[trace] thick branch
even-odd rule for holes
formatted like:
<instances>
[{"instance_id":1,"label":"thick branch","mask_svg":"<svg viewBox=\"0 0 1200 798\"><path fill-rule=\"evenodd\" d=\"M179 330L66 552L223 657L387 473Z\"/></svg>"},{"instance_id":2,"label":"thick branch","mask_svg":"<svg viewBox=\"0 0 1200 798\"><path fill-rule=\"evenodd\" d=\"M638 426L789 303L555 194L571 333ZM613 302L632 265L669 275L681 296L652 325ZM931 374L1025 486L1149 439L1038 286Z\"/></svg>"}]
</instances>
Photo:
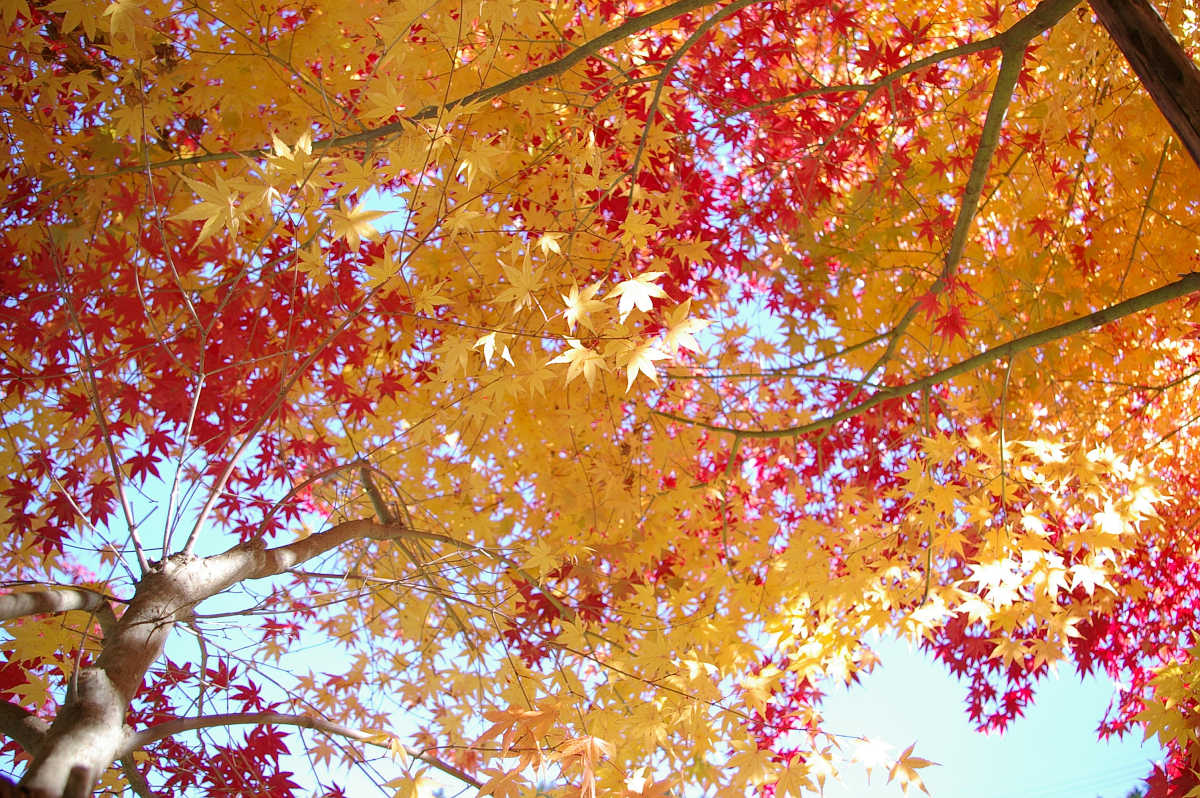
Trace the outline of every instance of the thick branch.
<instances>
[{"instance_id":1,"label":"thick branch","mask_svg":"<svg viewBox=\"0 0 1200 798\"><path fill-rule=\"evenodd\" d=\"M1148 0L1090 0L1090 4L1100 22L1113 39L1142 83L1197 165L1200 166L1200 70L1190 59Z\"/></svg>"},{"instance_id":2,"label":"thick branch","mask_svg":"<svg viewBox=\"0 0 1200 798\"><path fill-rule=\"evenodd\" d=\"M0 732L16 742L28 753L33 754L41 742L50 724L27 710L10 702L0 702Z\"/></svg>"},{"instance_id":3,"label":"thick branch","mask_svg":"<svg viewBox=\"0 0 1200 798\"><path fill-rule=\"evenodd\" d=\"M349 541L358 539L393 540L412 532L406 527L398 524L384 525L372 519L358 519L341 523L326 531L314 534L289 544L268 549L259 540L237 546L225 552L204 559L208 584L201 599L213 595L242 580L264 578L275 575L320 555Z\"/></svg>"},{"instance_id":4,"label":"thick branch","mask_svg":"<svg viewBox=\"0 0 1200 798\"><path fill-rule=\"evenodd\" d=\"M857 405L806 424L776 430L747 430L708 424L661 411L654 411L656 415L712 431L731 434L740 439L773 439L798 436L827 428L887 401L906 396L972 371L990 363L1118 320L1171 300L1200 290L1200 273L1193 272L1170 284L1085 316L1007 342L916 381L882 390Z\"/></svg>"},{"instance_id":5,"label":"thick branch","mask_svg":"<svg viewBox=\"0 0 1200 798\"><path fill-rule=\"evenodd\" d=\"M30 589L22 589L17 592L0 595L0 621L38 614L56 614L76 610L92 612L107 635L116 624L116 618L107 598L102 594L84 587L47 585L40 585Z\"/></svg>"},{"instance_id":6,"label":"thick branch","mask_svg":"<svg viewBox=\"0 0 1200 798\"><path fill-rule=\"evenodd\" d=\"M150 726L133 736L128 751L135 750L179 733L200 729L234 725L286 725L307 728L332 736L340 736L362 743L390 749L392 742L391 736L351 728L313 715L273 713L230 713L177 719ZM424 752L404 746L409 756L420 760L477 789L481 787L481 783L467 773Z\"/></svg>"}]
</instances>

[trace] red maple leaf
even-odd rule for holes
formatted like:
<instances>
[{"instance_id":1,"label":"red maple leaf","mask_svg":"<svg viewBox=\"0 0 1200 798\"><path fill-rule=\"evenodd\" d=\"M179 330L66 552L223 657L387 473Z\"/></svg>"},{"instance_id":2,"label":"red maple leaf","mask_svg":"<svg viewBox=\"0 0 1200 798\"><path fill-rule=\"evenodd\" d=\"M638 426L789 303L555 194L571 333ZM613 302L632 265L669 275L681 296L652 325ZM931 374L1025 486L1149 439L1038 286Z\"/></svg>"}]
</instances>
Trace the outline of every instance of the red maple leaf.
<instances>
[{"instance_id":1,"label":"red maple leaf","mask_svg":"<svg viewBox=\"0 0 1200 798\"><path fill-rule=\"evenodd\" d=\"M959 307L953 306L934 322L934 329L942 336L951 340L955 337L967 338L966 318Z\"/></svg>"}]
</instances>

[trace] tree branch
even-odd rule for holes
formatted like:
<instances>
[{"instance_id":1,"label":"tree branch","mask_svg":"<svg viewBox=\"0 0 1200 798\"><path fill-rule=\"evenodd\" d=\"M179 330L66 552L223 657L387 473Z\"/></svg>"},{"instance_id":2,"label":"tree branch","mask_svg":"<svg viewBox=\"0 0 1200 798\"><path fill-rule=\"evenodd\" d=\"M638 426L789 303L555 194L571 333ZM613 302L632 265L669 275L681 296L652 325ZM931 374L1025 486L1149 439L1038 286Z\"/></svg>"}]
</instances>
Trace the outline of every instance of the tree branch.
<instances>
[{"instance_id":1,"label":"tree branch","mask_svg":"<svg viewBox=\"0 0 1200 798\"><path fill-rule=\"evenodd\" d=\"M996 37L1002 53L1001 61L957 214L944 256L941 273L926 293L936 296L946 289L958 270L979 205L989 169L1000 142L1000 135L1005 117L1013 98L1024 63L1025 51L1033 39L1051 29L1082 0L1043 0L1034 10ZM889 333L890 341L885 351L863 377L867 382L891 359L904 333L917 316L921 304L913 303Z\"/></svg>"},{"instance_id":2,"label":"tree branch","mask_svg":"<svg viewBox=\"0 0 1200 798\"><path fill-rule=\"evenodd\" d=\"M151 788L141 772L137 770L136 765L131 755L127 755L120 758L123 773L133 792L141 798L156 798L156 795Z\"/></svg>"},{"instance_id":3,"label":"tree branch","mask_svg":"<svg viewBox=\"0 0 1200 798\"><path fill-rule=\"evenodd\" d=\"M390 750L394 738L389 735L364 731L339 724L317 716L301 714L265 713L229 713L176 719L151 726L137 733L131 738L128 751L136 750L179 733L205 728L234 725L283 725L307 728L332 736L340 736L362 743ZM404 745L404 750L410 757L420 760L476 789L482 786L481 782L460 769L422 751Z\"/></svg>"},{"instance_id":4,"label":"tree branch","mask_svg":"<svg viewBox=\"0 0 1200 798\"><path fill-rule=\"evenodd\" d=\"M996 360L1008 357L1112 322L1182 296L1200 290L1200 273L1193 272L1170 284L1093 313L1007 342L918 380L883 390L854 406L806 424L776 430L748 430L715 425L660 411L651 411L655 415L715 432L731 434L742 439L774 439L799 436L827 428L889 400L909 395L976 369Z\"/></svg>"},{"instance_id":5,"label":"tree branch","mask_svg":"<svg viewBox=\"0 0 1200 798\"><path fill-rule=\"evenodd\" d=\"M494 85L449 101L442 105L429 105L396 122L343 136L320 139L312 143L313 152L363 144L397 134L420 121L435 118L443 112L461 106L486 102L533 83L562 74L591 55L629 36L705 6L713 4L713 0L678 0L668 5L635 17L583 44L558 59ZM118 176L136 171L150 171L166 168L229 160L241 157L254 158L270 151L266 149L246 149L248 150L218 152L127 167L96 175L80 176L89 179Z\"/></svg>"},{"instance_id":6,"label":"tree branch","mask_svg":"<svg viewBox=\"0 0 1200 798\"><path fill-rule=\"evenodd\" d=\"M0 595L0 621L38 614L55 614L79 610L93 613L105 634L109 633L117 623L115 615L105 595L85 587L48 585L39 585L34 589Z\"/></svg>"},{"instance_id":7,"label":"tree branch","mask_svg":"<svg viewBox=\"0 0 1200 798\"><path fill-rule=\"evenodd\" d=\"M357 519L340 523L326 531L315 534L288 544L268 549L262 547L261 540L233 548L226 552L205 559L212 565L220 567L225 559L249 569L235 580L264 578L275 575L318 556L351 540L364 539L385 541L399 538L412 532L408 527L397 524L382 524L373 519Z\"/></svg>"},{"instance_id":8,"label":"tree branch","mask_svg":"<svg viewBox=\"0 0 1200 798\"><path fill-rule=\"evenodd\" d=\"M0 705L0 732L16 742L28 753L32 755L40 744L50 724L22 707L4 700Z\"/></svg>"}]
</instances>

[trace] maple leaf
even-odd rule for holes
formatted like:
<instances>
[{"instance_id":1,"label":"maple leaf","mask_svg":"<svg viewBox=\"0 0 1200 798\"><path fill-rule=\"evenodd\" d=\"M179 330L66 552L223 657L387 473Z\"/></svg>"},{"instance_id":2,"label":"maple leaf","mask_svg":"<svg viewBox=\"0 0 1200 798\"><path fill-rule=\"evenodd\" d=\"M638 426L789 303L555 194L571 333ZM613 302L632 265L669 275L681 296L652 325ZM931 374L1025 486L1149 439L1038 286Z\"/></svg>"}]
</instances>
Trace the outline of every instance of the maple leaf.
<instances>
[{"instance_id":1,"label":"maple leaf","mask_svg":"<svg viewBox=\"0 0 1200 798\"><path fill-rule=\"evenodd\" d=\"M444 280L434 285L424 287L414 298L414 307L418 313L429 315L434 313L437 307L449 304L451 300L439 292L448 285L449 281Z\"/></svg>"},{"instance_id":2,"label":"maple leaf","mask_svg":"<svg viewBox=\"0 0 1200 798\"><path fill-rule=\"evenodd\" d=\"M618 308L619 318L623 322L635 308L643 312L648 312L653 308L653 298L665 298L667 294L656 282L664 273L651 271L643 273L633 278L620 283L605 296L610 299L619 296Z\"/></svg>"},{"instance_id":3,"label":"maple leaf","mask_svg":"<svg viewBox=\"0 0 1200 798\"><path fill-rule=\"evenodd\" d=\"M569 349L549 361L548 364L568 364L566 383L568 384L579 375L583 375L589 387L594 387L594 381L597 375L605 369L603 357L596 351L586 347L575 339L567 339Z\"/></svg>"},{"instance_id":4,"label":"maple leaf","mask_svg":"<svg viewBox=\"0 0 1200 798\"><path fill-rule=\"evenodd\" d=\"M958 306L950 306L943 315L935 320L933 329L941 335L952 340L957 336L967 340L967 320Z\"/></svg>"},{"instance_id":5,"label":"maple leaf","mask_svg":"<svg viewBox=\"0 0 1200 798\"><path fill-rule=\"evenodd\" d=\"M556 254L561 254L561 247L558 240L563 236L560 234L546 232L542 234L536 242L536 246L542 251L543 255Z\"/></svg>"},{"instance_id":6,"label":"maple leaf","mask_svg":"<svg viewBox=\"0 0 1200 798\"><path fill-rule=\"evenodd\" d=\"M109 17L110 25L110 33L113 38L125 42L131 42L135 36L135 27L142 9L136 0L115 0L106 7L103 15Z\"/></svg>"},{"instance_id":7,"label":"maple leaf","mask_svg":"<svg viewBox=\"0 0 1200 798\"><path fill-rule=\"evenodd\" d=\"M541 270L533 267L530 254L527 250L519 268L502 263L501 268L510 285L496 297L496 302L509 303L513 305L512 312L517 313L524 307L534 302L533 296L542 282Z\"/></svg>"},{"instance_id":8,"label":"maple leaf","mask_svg":"<svg viewBox=\"0 0 1200 798\"><path fill-rule=\"evenodd\" d=\"M775 783L776 795L782 796L793 796L799 798L807 791L813 789L808 766L796 756L787 766Z\"/></svg>"},{"instance_id":9,"label":"maple leaf","mask_svg":"<svg viewBox=\"0 0 1200 798\"><path fill-rule=\"evenodd\" d=\"M1054 220L1050 216L1042 214L1027 220L1031 231L1044 241L1053 237L1056 229Z\"/></svg>"},{"instance_id":10,"label":"maple leaf","mask_svg":"<svg viewBox=\"0 0 1200 798\"><path fill-rule=\"evenodd\" d=\"M568 294L561 296L566 308L563 314L569 331L573 333L577 325L582 325L590 330L596 329L591 318L592 314L603 310L606 306L603 301L594 299L596 294L602 286L602 282L596 282L581 290L576 286L572 286Z\"/></svg>"},{"instance_id":11,"label":"maple leaf","mask_svg":"<svg viewBox=\"0 0 1200 798\"><path fill-rule=\"evenodd\" d=\"M668 313L663 320L664 330L662 334L663 343L668 354L672 357L676 357L681 349L696 352L700 351L700 346L693 335L711 325L710 321L691 317L691 300L689 299Z\"/></svg>"},{"instance_id":12,"label":"maple leaf","mask_svg":"<svg viewBox=\"0 0 1200 798\"><path fill-rule=\"evenodd\" d=\"M577 767L581 772L580 796L595 797L595 770L603 758L613 758L616 748L609 742L594 736L585 736L568 740L559 747L555 755L565 768Z\"/></svg>"},{"instance_id":13,"label":"maple leaf","mask_svg":"<svg viewBox=\"0 0 1200 798\"><path fill-rule=\"evenodd\" d=\"M232 234L237 235L242 217L238 206L243 195L221 176L217 174L213 186L185 177L185 181L201 198L201 202L183 211L174 214L169 218L183 220L204 220L204 224L196 241L196 245L203 243L215 233L218 228L225 227Z\"/></svg>"},{"instance_id":14,"label":"maple leaf","mask_svg":"<svg viewBox=\"0 0 1200 798\"><path fill-rule=\"evenodd\" d=\"M773 771L772 764L772 754L768 751L755 748L738 749L729 759L727 766L737 772L753 785L761 785L771 780Z\"/></svg>"},{"instance_id":15,"label":"maple leaf","mask_svg":"<svg viewBox=\"0 0 1200 798\"><path fill-rule=\"evenodd\" d=\"M344 238L352 249L356 251L360 248L363 239L370 240L378 236L378 232L371 222L387 216L389 212L385 211L372 211L365 208L360 204L350 209L344 201L338 209L329 211L328 215L331 221L334 235L339 238Z\"/></svg>"},{"instance_id":16,"label":"maple leaf","mask_svg":"<svg viewBox=\"0 0 1200 798\"><path fill-rule=\"evenodd\" d=\"M626 370L627 384L626 392L631 389L639 374L645 376L653 382L658 385L657 372L653 362L660 360L668 359L670 356L656 348L654 340L639 342L622 342L616 357L616 365Z\"/></svg>"},{"instance_id":17,"label":"maple leaf","mask_svg":"<svg viewBox=\"0 0 1200 798\"><path fill-rule=\"evenodd\" d=\"M494 710L484 713L484 717L494 723L478 737L477 743L487 741L500 734L502 751L507 751L517 745L533 748L540 747L539 739L544 736L557 721L561 710L560 705L555 700L547 699L538 703L537 708L528 710L516 708L504 710Z\"/></svg>"},{"instance_id":18,"label":"maple leaf","mask_svg":"<svg viewBox=\"0 0 1200 798\"><path fill-rule=\"evenodd\" d=\"M89 12L85 3L78 0L55 0L44 6L45 10L55 13L64 14L60 27L61 32L67 33L77 27L82 27L88 39L95 39L96 29L96 18L93 12Z\"/></svg>"},{"instance_id":19,"label":"maple leaf","mask_svg":"<svg viewBox=\"0 0 1200 798\"><path fill-rule=\"evenodd\" d=\"M486 364L490 366L492 358L498 345L500 348L500 357L511 365L515 365L506 342L507 336L501 336L498 342L497 337L498 333L494 331L486 334L477 339L472 348L477 349L482 348Z\"/></svg>"},{"instance_id":20,"label":"maple leaf","mask_svg":"<svg viewBox=\"0 0 1200 798\"><path fill-rule=\"evenodd\" d=\"M628 798L669 798L671 789L677 784L676 780L668 779L655 781L647 776L647 768L641 767L628 776L625 782Z\"/></svg>"},{"instance_id":21,"label":"maple leaf","mask_svg":"<svg viewBox=\"0 0 1200 798\"><path fill-rule=\"evenodd\" d=\"M298 137L295 146L290 146L276 135L272 133L272 152L266 157L269 169L279 175L285 183L298 186L304 185L313 190L324 187L327 181L314 172L315 160L312 156L312 138L311 131L306 131Z\"/></svg>"},{"instance_id":22,"label":"maple leaf","mask_svg":"<svg viewBox=\"0 0 1200 798\"><path fill-rule=\"evenodd\" d=\"M912 752L915 746L915 742L902 752L889 772L889 782L897 781L906 795L910 786L916 786L928 795L928 791L917 771L921 769L937 763L918 757L912 756Z\"/></svg>"},{"instance_id":23,"label":"maple leaf","mask_svg":"<svg viewBox=\"0 0 1200 798\"><path fill-rule=\"evenodd\" d=\"M369 261L364 267L364 271L368 279L364 282L364 286L370 289L381 288L396 276L400 269L394 258L394 253L390 247L386 247L381 257Z\"/></svg>"},{"instance_id":24,"label":"maple leaf","mask_svg":"<svg viewBox=\"0 0 1200 798\"><path fill-rule=\"evenodd\" d=\"M931 290L919 296L915 304L916 308L924 314L926 318L931 319L935 318L940 312L940 303L938 295Z\"/></svg>"},{"instance_id":25,"label":"maple leaf","mask_svg":"<svg viewBox=\"0 0 1200 798\"><path fill-rule=\"evenodd\" d=\"M644 212L631 212L627 217L622 226L621 241L627 250L632 250L643 244L655 231L655 223L651 216Z\"/></svg>"},{"instance_id":26,"label":"maple leaf","mask_svg":"<svg viewBox=\"0 0 1200 798\"><path fill-rule=\"evenodd\" d=\"M490 795L500 798L517 798L525 793L524 783L518 772L490 769L483 771L481 775L488 776L488 780L482 784L478 791L478 796Z\"/></svg>"},{"instance_id":27,"label":"maple leaf","mask_svg":"<svg viewBox=\"0 0 1200 798\"><path fill-rule=\"evenodd\" d=\"M395 788L392 798L432 798L440 789L440 785L434 780L421 774L410 777L406 776L388 782L385 786Z\"/></svg>"},{"instance_id":28,"label":"maple leaf","mask_svg":"<svg viewBox=\"0 0 1200 798\"><path fill-rule=\"evenodd\" d=\"M319 246L315 244L300 250L296 253L296 267L318 286L329 285L331 276L328 263L325 256Z\"/></svg>"}]
</instances>

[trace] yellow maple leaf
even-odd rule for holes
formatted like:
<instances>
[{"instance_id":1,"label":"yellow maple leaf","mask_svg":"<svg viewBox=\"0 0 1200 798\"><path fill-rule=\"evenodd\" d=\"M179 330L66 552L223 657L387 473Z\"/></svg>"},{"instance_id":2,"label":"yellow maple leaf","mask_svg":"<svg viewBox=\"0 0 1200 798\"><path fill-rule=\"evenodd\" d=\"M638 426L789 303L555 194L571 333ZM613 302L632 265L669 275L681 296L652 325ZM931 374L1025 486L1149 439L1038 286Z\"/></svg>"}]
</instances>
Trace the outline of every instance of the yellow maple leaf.
<instances>
[{"instance_id":1,"label":"yellow maple leaf","mask_svg":"<svg viewBox=\"0 0 1200 798\"><path fill-rule=\"evenodd\" d=\"M570 332L574 332L577 325L582 325L591 330L595 330L591 317L595 313L604 309L605 303L601 300L593 299L603 283L597 282L581 290L576 286L572 286L568 293L561 296L566 308L562 314Z\"/></svg>"},{"instance_id":2,"label":"yellow maple leaf","mask_svg":"<svg viewBox=\"0 0 1200 798\"><path fill-rule=\"evenodd\" d=\"M312 189L323 187L328 182L313 171L316 159L312 157L312 138L311 131L306 131L298 138L294 147L288 145L275 134L272 134L272 153L267 156L267 163L270 170L278 175L285 183L293 185L304 185Z\"/></svg>"},{"instance_id":3,"label":"yellow maple leaf","mask_svg":"<svg viewBox=\"0 0 1200 798\"><path fill-rule=\"evenodd\" d=\"M364 286L372 290L381 287L391 280L399 272L399 267L394 258L394 254L389 247L384 253L382 257L365 264L364 269L368 279L364 282Z\"/></svg>"},{"instance_id":4,"label":"yellow maple leaf","mask_svg":"<svg viewBox=\"0 0 1200 798\"><path fill-rule=\"evenodd\" d=\"M653 308L653 298L667 298L665 290L656 284L657 279L662 276L663 272L657 271L643 273L631 279L619 283L605 298L619 297L618 310L622 323L634 309L647 312Z\"/></svg>"},{"instance_id":5,"label":"yellow maple leaf","mask_svg":"<svg viewBox=\"0 0 1200 798\"><path fill-rule=\"evenodd\" d=\"M638 343L632 342L622 342L624 349L617 354L616 361L618 367L625 369L627 380L626 393L630 390L638 375L642 374L658 385L657 373L653 362L660 360L668 359L668 355L657 348L653 340Z\"/></svg>"},{"instance_id":6,"label":"yellow maple leaf","mask_svg":"<svg viewBox=\"0 0 1200 798\"><path fill-rule=\"evenodd\" d=\"M77 27L82 27L87 37L94 40L97 28L96 23L96 17L93 10L80 0L56 0L44 6L44 10L63 14L63 19L60 25L60 32L67 33Z\"/></svg>"},{"instance_id":7,"label":"yellow maple leaf","mask_svg":"<svg viewBox=\"0 0 1200 798\"><path fill-rule=\"evenodd\" d=\"M335 236L345 238L350 247L357 252L363 239L370 240L377 236L379 231L370 223L389 214L387 211L377 211L367 210L360 204L351 209L343 202L340 209L330 211L329 216Z\"/></svg>"},{"instance_id":8,"label":"yellow maple leaf","mask_svg":"<svg viewBox=\"0 0 1200 798\"><path fill-rule=\"evenodd\" d=\"M625 784L628 798L669 798L671 789L678 783L673 779L667 779L655 781L647 776L647 767L640 767L626 778Z\"/></svg>"},{"instance_id":9,"label":"yellow maple leaf","mask_svg":"<svg viewBox=\"0 0 1200 798\"><path fill-rule=\"evenodd\" d=\"M385 787L396 788L392 798L432 798L440 786L437 782L421 774L410 777L405 776L386 782Z\"/></svg>"},{"instance_id":10,"label":"yellow maple leaf","mask_svg":"<svg viewBox=\"0 0 1200 798\"><path fill-rule=\"evenodd\" d=\"M502 270L510 285L496 297L496 302L510 303L514 314L533 302L533 293L541 283L541 276L540 269L535 269L532 265L529 252L526 252L520 268L501 263Z\"/></svg>"},{"instance_id":11,"label":"yellow maple leaf","mask_svg":"<svg viewBox=\"0 0 1200 798\"><path fill-rule=\"evenodd\" d=\"M109 17L111 37L115 40L120 40L127 43L133 40L135 33L135 25L143 9L135 0L116 0L109 4L102 15Z\"/></svg>"},{"instance_id":12,"label":"yellow maple leaf","mask_svg":"<svg viewBox=\"0 0 1200 798\"><path fill-rule=\"evenodd\" d=\"M449 304L450 299L439 292L448 284L450 280L443 280L433 285L422 288L413 299L414 307L418 314L432 315L438 306Z\"/></svg>"},{"instance_id":13,"label":"yellow maple leaf","mask_svg":"<svg viewBox=\"0 0 1200 798\"><path fill-rule=\"evenodd\" d=\"M811 789L812 783L808 766L802 761L800 756L796 756L776 781L776 788L775 795L785 798L789 796L800 798L806 790Z\"/></svg>"},{"instance_id":14,"label":"yellow maple leaf","mask_svg":"<svg viewBox=\"0 0 1200 798\"><path fill-rule=\"evenodd\" d=\"M210 238L219 228L224 227L232 234L237 235L242 217L238 207L243 195L221 176L217 174L214 185L210 185L188 178L183 178L189 187L201 197L201 202L171 216L170 219L187 220L205 220L196 244L198 245Z\"/></svg>"},{"instance_id":15,"label":"yellow maple leaf","mask_svg":"<svg viewBox=\"0 0 1200 798\"><path fill-rule=\"evenodd\" d=\"M676 357L680 349L686 349L695 352L700 351L700 346L693 335L711 325L709 321L690 317L691 300L689 299L665 315L664 322L665 329L662 335L663 343L666 350L672 357Z\"/></svg>"},{"instance_id":16,"label":"yellow maple leaf","mask_svg":"<svg viewBox=\"0 0 1200 798\"><path fill-rule=\"evenodd\" d=\"M906 795L910 786L916 786L928 795L928 790L916 770L938 764L919 757L912 756L915 742L903 751L889 772L889 782L897 781Z\"/></svg>"},{"instance_id":17,"label":"yellow maple leaf","mask_svg":"<svg viewBox=\"0 0 1200 798\"><path fill-rule=\"evenodd\" d=\"M482 349L486 364L490 366L491 360L499 346L500 352L500 357L511 365L515 365L506 342L509 336L501 334L498 341L498 332L492 331L478 338L472 348L477 349Z\"/></svg>"},{"instance_id":18,"label":"yellow maple leaf","mask_svg":"<svg viewBox=\"0 0 1200 798\"><path fill-rule=\"evenodd\" d=\"M761 750L752 745L739 750L728 759L727 768L740 774L749 783L756 786L761 785L771 780L773 775L773 754L769 751Z\"/></svg>"},{"instance_id":19,"label":"yellow maple leaf","mask_svg":"<svg viewBox=\"0 0 1200 798\"><path fill-rule=\"evenodd\" d=\"M490 795L496 798L516 798L524 793L523 780L518 771L505 771L498 769L487 769L480 774L491 777L480 786L477 795L482 796Z\"/></svg>"},{"instance_id":20,"label":"yellow maple leaf","mask_svg":"<svg viewBox=\"0 0 1200 798\"><path fill-rule=\"evenodd\" d=\"M568 339L569 350L548 361L547 365L563 363L568 365L566 383L570 384L573 379L582 374L590 387L594 387L594 381L596 377L604 368L604 359L598 352L583 346L577 339Z\"/></svg>"},{"instance_id":21,"label":"yellow maple leaf","mask_svg":"<svg viewBox=\"0 0 1200 798\"><path fill-rule=\"evenodd\" d=\"M296 268L307 276L317 285L322 287L328 285L330 281L330 271L324 255L319 246L315 244L297 252L296 257Z\"/></svg>"}]
</instances>

